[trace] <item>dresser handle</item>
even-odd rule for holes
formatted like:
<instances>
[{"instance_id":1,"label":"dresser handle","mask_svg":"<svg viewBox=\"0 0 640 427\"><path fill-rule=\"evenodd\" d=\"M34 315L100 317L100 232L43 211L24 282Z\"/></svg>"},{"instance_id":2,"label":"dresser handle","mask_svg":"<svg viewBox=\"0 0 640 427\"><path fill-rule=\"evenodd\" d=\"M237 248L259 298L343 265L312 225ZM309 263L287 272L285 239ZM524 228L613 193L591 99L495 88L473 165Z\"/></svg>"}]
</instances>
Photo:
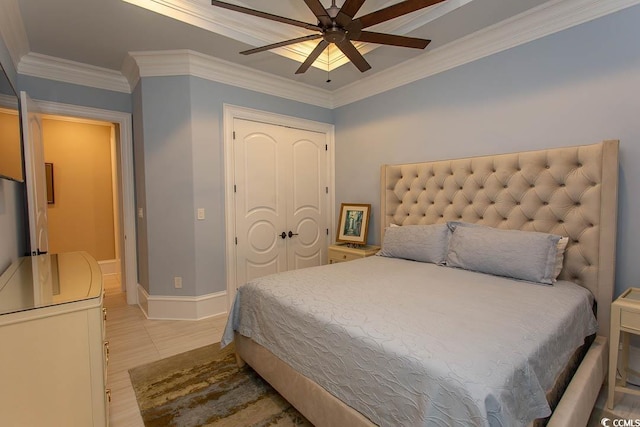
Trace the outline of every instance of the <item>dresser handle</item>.
<instances>
[{"instance_id":1,"label":"dresser handle","mask_svg":"<svg viewBox=\"0 0 640 427\"><path fill-rule=\"evenodd\" d=\"M103 321L107 322L107 310L106 308L102 308L103 316Z\"/></svg>"},{"instance_id":2,"label":"dresser handle","mask_svg":"<svg viewBox=\"0 0 640 427\"><path fill-rule=\"evenodd\" d=\"M109 347L109 341L105 341L103 345L104 345L105 353L105 362L107 366L109 362L109 356L110 352Z\"/></svg>"},{"instance_id":3,"label":"dresser handle","mask_svg":"<svg viewBox=\"0 0 640 427\"><path fill-rule=\"evenodd\" d=\"M107 398L108 402L111 403L111 389L106 389L105 391Z\"/></svg>"}]
</instances>

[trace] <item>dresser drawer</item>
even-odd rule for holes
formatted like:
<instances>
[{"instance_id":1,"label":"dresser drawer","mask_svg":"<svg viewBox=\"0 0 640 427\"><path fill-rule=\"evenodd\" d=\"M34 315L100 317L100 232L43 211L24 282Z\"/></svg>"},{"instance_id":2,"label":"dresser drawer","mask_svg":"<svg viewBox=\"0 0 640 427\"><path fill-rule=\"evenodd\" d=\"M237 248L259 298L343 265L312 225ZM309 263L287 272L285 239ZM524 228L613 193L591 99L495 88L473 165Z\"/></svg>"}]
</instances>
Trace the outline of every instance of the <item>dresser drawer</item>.
<instances>
[{"instance_id":1,"label":"dresser drawer","mask_svg":"<svg viewBox=\"0 0 640 427\"><path fill-rule=\"evenodd\" d=\"M622 328L638 330L640 334L640 313L630 311L626 311L622 308L620 315L621 315L620 322Z\"/></svg>"}]
</instances>

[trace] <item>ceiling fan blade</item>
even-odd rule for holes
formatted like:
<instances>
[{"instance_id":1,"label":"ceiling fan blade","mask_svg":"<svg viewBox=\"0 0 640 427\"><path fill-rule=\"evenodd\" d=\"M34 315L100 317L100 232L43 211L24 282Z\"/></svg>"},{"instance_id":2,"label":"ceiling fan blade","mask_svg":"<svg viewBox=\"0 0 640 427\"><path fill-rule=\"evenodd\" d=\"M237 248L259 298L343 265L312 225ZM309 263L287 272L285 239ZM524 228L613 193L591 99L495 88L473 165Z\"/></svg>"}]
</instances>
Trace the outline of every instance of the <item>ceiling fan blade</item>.
<instances>
[{"instance_id":1,"label":"ceiling fan blade","mask_svg":"<svg viewBox=\"0 0 640 427\"><path fill-rule=\"evenodd\" d=\"M323 27L327 27L332 24L331 19L326 10L320 1L321 0L304 0L309 8L317 18L320 23L321 23Z\"/></svg>"},{"instance_id":2,"label":"ceiling fan blade","mask_svg":"<svg viewBox=\"0 0 640 427\"><path fill-rule=\"evenodd\" d=\"M388 34L366 31L361 31L358 37L350 38L352 40L387 45L423 49L431 42L431 40Z\"/></svg>"},{"instance_id":3,"label":"ceiling fan blade","mask_svg":"<svg viewBox=\"0 0 640 427\"><path fill-rule=\"evenodd\" d=\"M441 2L445 0L406 0L401 2L380 10L371 13L358 18L362 25L362 28L366 28L398 17L433 5Z\"/></svg>"},{"instance_id":4,"label":"ceiling fan blade","mask_svg":"<svg viewBox=\"0 0 640 427\"><path fill-rule=\"evenodd\" d=\"M251 15L275 21L304 28L315 31L322 31L318 26L300 21L263 12L231 4L216 0L211 0L212 5L226 9Z\"/></svg>"},{"instance_id":5,"label":"ceiling fan blade","mask_svg":"<svg viewBox=\"0 0 640 427\"><path fill-rule=\"evenodd\" d=\"M306 72L309 68L326 48L330 43L322 39L301 65L296 71L295 74L300 74Z\"/></svg>"},{"instance_id":6,"label":"ceiling fan blade","mask_svg":"<svg viewBox=\"0 0 640 427\"><path fill-rule=\"evenodd\" d=\"M269 50L276 48L298 43L311 40L314 40L322 37L322 34L315 34L313 35L305 36L276 43L244 51L239 52L244 55L248 55Z\"/></svg>"},{"instance_id":7,"label":"ceiling fan blade","mask_svg":"<svg viewBox=\"0 0 640 427\"><path fill-rule=\"evenodd\" d=\"M336 17L336 22L343 28L350 24L353 18L362 6L366 0L346 0Z\"/></svg>"},{"instance_id":8,"label":"ceiling fan blade","mask_svg":"<svg viewBox=\"0 0 640 427\"><path fill-rule=\"evenodd\" d=\"M356 48L349 40L346 39L342 41L335 44L362 73L368 70L372 67L365 59L362 55Z\"/></svg>"}]
</instances>

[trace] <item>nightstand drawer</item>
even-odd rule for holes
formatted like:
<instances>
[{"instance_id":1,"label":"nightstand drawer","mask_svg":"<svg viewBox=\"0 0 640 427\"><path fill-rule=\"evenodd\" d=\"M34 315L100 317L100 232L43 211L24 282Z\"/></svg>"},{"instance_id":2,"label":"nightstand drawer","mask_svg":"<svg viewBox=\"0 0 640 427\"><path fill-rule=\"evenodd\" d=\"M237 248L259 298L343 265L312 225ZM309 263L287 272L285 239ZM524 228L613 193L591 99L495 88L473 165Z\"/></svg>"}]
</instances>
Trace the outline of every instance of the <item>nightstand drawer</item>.
<instances>
[{"instance_id":1,"label":"nightstand drawer","mask_svg":"<svg viewBox=\"0 0 640 427\"><path fill-rule=\"evenodd\" d=\"M624 311L626 310L622 309L620 315L620 326L623 328L636 330L640 332L640 313L636 312Z\"/></svg>"},{"instance_id":2,"label":"nightstand drawer","mask_svg":"<svg viewBox=\"0 0 640 427\"><path fill-rule=\"evenodd\" d=\"M339 251L329 250L329 257L330 263L342 262L349 261L362 258L364 257L363 255L346 253Z\"/></svg>"},{"instance_id":3,"label":"nightstand drawer","mask_svg":"<svg viewBox=\"0 0 640 427\"><path fill-rule=\"evenodd\" d=\"M350 261L367 257L374 255L380 250L380 246L369 245L365 245L357 247L350 247L346 245L337 243L337 244L329 246L328 251L328 262L331 264Z\"/></svg>"}]
</instances>

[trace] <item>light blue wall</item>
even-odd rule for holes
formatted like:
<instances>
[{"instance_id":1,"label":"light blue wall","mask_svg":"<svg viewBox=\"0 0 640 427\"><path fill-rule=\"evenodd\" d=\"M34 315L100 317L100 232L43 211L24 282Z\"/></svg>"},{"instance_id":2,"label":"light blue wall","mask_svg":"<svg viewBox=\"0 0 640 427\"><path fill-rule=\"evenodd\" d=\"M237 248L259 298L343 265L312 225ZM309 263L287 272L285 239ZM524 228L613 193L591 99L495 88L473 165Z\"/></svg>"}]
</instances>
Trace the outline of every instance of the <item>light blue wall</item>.
<instances>
[{"instance_id":1,"label":"light blue wall","mask_svg":"<svg viewBox=\"0 0 640 427\"><path fill-rule=\"evenodd\" d=\"M144 173L144 184L139 178L136 182L138 206L146 205L146 218L138 221L139 239L147 239L138 243L138 256L141 260L140 284L152 295L177 295L194 296L226 291L225 246L223 122L223 105L229 104L330 123L333 117L330 110L188 76L142 78L139 85L140 95L134 92L134 123L136 139L136 174ZM174 276L182 276L183 289L175 289L173 283ZM196 221L197 208L205 208L206 220ZM145 283L143 262L146 257L148 276ZM143 165L138 159L144 155ZM141 145L143 152L138 155Z\"/></svg>"},{"instance_id":2,"label":"light blue wall","mask_svg":"<svg viewBox=\"0 0 640 427\"><path fill-rule=\"evenodd\" d=\"M95 88L18 74L18 89L21 91L26 91L32 99L48 101L90 107L108 110L130 113L132 112L132 98L131 94Z\"/></svg>"},{"instance_id":3,"label":"light blue wall","mask_svg":"<svg viewBox=\"0 0 640 427\"><path fill-rule=\"evenodd\" d=\"M379 169L381 164L423 161L594 143L607 139L621 139L619 224L616 296L629 286L637 286L640 265L635 258L640 251L640 198L636 194L640 188L640 35L640 7L636 6L579 26L335 110L336 146L336 205L345 202L372 203L374 216L371 225L369 242L379 242Z\"/></svg>"}]
</instances>

